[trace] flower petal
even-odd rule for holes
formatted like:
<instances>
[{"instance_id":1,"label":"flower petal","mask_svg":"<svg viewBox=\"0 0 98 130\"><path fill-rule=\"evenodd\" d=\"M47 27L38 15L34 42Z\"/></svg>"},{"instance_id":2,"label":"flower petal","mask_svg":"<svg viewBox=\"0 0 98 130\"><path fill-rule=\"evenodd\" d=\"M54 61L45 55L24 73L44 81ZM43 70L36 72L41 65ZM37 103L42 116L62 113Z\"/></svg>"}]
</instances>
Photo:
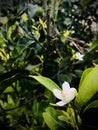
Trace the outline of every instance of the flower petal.
<instances>
[{"instance_id":1,"label":"flower petal","mask_svg":"<svg viewBox=\"0 0 98 130\"><path fill-rule=\"evenodd\" d=\"M69 83L65 81L62 85L62 86L63 91L67 91L71 88L70 87Z\"/></svg>"},{"instance_id":2,"label":"flower petal","mask_svg":"<svg viewBox=\"0 0 98 130\"><path fill-rule=\"evenodd\" d=\"M59 89L53 89L53 94L57 97L55 98L62 99L61 92Z\"/></svg>"},{"instance_id":3,"label":"flower petal","mask_svg":"<svg viewBox=\"0 0 98 130\"><path fill-rule=\"evenodd\" d=\"M72 94L73 93L76 97L77 95L78 94L76 89L75 88L71 88L70 90Z\"/></svg>"},{"instance_id":4,"label":"flower petal","mask_svg":"<svg viewBox=\"0 0 98 130\"><path fill-rule=\"evenodd\" d=\"M67 103L68 102L60 101L56 103L58 106L63 106L67 104Z\"/></svg>"},{"instance_id":5,"label":"flower petal","mask_svg":"<svg viewBox=\"0 0 98 130\"><path fill-rule=\"evenodd\" d=\"M70 88L70 89L66 95L65 96L66 103L67 101L68 103L74 99L77 94L77 90L74 88Z\"/></svg>"},{"instance_id":6,"label":"flower petal","mask_svg":"<svg viewBox=\"0 0 98 130\"><path fill-rule=\"evenodd\" d=\"M84 55L80 54L78 51L76 54L76 59L81 60L82 62Z\"/></svg>"}]
</instances>

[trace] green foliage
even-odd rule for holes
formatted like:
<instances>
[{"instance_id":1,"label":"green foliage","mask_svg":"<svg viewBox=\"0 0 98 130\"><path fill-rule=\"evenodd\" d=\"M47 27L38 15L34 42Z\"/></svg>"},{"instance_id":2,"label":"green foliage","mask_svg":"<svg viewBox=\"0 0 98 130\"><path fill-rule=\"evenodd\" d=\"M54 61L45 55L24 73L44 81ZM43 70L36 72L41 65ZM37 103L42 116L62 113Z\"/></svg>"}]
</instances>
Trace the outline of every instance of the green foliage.
<instances>
[{"instance_id":1,"label":"green foliage","mask_svg":"<svg viewBox=\"0 0 98 130\"><path fill-rule=\"evenodd\" d=\"M98 75L97 77L98 70L98 66L95 67L91 69L91 68L85 71L84 70L83 76L80 83L78 92L78 96L77 96L75 101L78 106L78 108L80 111L82 106L83 108L83 104L84 106L86 102L87 103L98 91L98 86L97 82L98 78L97 80Z\"/></svg>"},{"instance_id":2,"label":"green foliage","mask_svg":"<svg viewBox=\"0 0 98 130\"><path fill-rule=\"evenodd\" d=\"M98 104L97 89L97 68L98 60L97 55L98 51L98 37L97 39L98 32L96 28L92 28L93 22L97 27L97 2L89 0L85 1L84 0L78 1L52 0L48 2L47 0L29 0L31 1L25 0L0 0L0 129L22 130L31 130L62 129L71 130L80 128L80 123L82 126L82 115L86 113L89 109L93 109L98 108ZM61 86L64 81L68 81L72 87L74 87L79 90L78 95L71 103L61 108L55 105L56 99L52 93L54 88L61 90L60 86ZM76 57L76 52L83 56L83 61ZM93 66L97 66L93 68Z\"/></svg>"},{"instance_id":3,"label":"green foliage","mask_svg":"<svg viewBox=\"0 0 98 130\"><path fill-rule=\"evenodd\" d=\"M40 76L34 76L30 75L32 76L28 76L35 79L40 83L45 86L48 90L53 91L53 89L59 89L60 91L60 87L54 82L50 79L46 77Z\"/></svg>"},{"instance_id":4,"label":"green foliage","mask_svg":"<svg viewBox=\"0 0 98 130\"><path fill-rule=\"evenodd\" d=\"M57 117L59 112L55 111L55 109L51 107L48 107L44 113L43 114L44 119L46 123L51 130L57 130L60 124L57 120Z\"/></svg>"},{"instance_id":5,"label":"green foliage","mask_svg":"<svg viewBox=\"0 0 98 130\"><path fill-rule=\"evenodd\" d=\"M83 111L84 114L88 109L94 108L98 108L98 100L95 100L93 101L87 105L85 109Z\"/></svg>"}]
</instances>

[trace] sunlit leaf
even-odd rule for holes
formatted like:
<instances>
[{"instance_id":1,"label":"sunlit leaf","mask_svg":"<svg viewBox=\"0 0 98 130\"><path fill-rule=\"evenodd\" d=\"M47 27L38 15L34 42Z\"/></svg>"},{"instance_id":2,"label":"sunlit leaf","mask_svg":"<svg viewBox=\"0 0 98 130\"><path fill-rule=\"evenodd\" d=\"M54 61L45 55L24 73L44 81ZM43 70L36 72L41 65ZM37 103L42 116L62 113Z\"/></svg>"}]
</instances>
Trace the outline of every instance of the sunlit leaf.
<instances>
[{"instance_id":1,"label":"sunlit leaf","mask_svg":"<svg viewBox=\"0 0 98 130\"><path fill-rule=\"evenodd\" d=\"M79 87L78 94L75 100L75 103L79 110L81 110L82 106L86 104L98 91L98 64L96 67L87 69L88 70L85 70L82 76Z\"/></svg>"},{"instance_id":2,"label":"sunlit leaf","mask_svg":"<svg viewBox=\"0 0 98 130\"><path fill-rule=\"evenodd\" d=\"M10 86L6 88L3 93L15 92L14 91L14 89Z\"/></svg>"},{"instance_id":3,"label":"sunlit leaf","mask_svg":"<svg viewBox=\"0 0 98 130\"><path fill-rule=\"evenodd\" d=\"M15 103L12 97L10 96L12 95L7 95L8 104L14 106L15 104Z\"/></svg>"},{"instance_id":4,"label":"sunlit leaf","mask_svg":"<svg viewBox=\"0 0 98 130\"><path fill-rule=\"evenodd\" d=\"M0 17L0 23L4 24L7 23L8 19L7 17Z\"/></svg>"},{"instance_id":5,"label":"sunlit leaf","mask_svg":"<svg viewBox=\"0 0 98 130\"><path fill-rule=\"evenodd\" d=\"M89 68L85 70L82 75L80 81L79 87L80 87L85 78L88 74L93 68Z\"/></svg>"},{"instance_id":6,"label":"sunlit leaf","mask_svg":"<svg viewBox=\"0 0 98 130\"><path fill-rule=\"evenodd\" d=\"M4 46L5 44L4 43L8 41L4 38L4 37L2 33L0 33L0 47Z\"/></svg>"},{"instance_id":7,"label":"sunlit leaf","mask_svg":"<svg viewBox=\"0 0 98 130\"><path fill-rule=\"evenodd\" d=\"M27 22L28 18L27 14L25 12L21 17L24 22Z\"/></svg>"},{"instance_id":8,"label":"sunlit leaf","mask_svg":"<svg viewBox=\"0 0 98 130\"><path fill-rule=\"evenodd\" d=\"M47 27L46 22L47 21L44 22L40 17L39 19L39 23L43 26L41 27L46 28Z\"/></svg>"},{"instance_id":9,"label":"sunlit leaf","mask_svg":"<svg viewBox=\"0 0 98 130\"><path fill-rule=\"evenodd\" d=\"M60 89L60 88L55 82L48 78L43 76L34 76L30 75L29 77L33 78L39 82L41 84L48 89L48 90L53 91L53 89Z\"/></svg>"}]
</instances>

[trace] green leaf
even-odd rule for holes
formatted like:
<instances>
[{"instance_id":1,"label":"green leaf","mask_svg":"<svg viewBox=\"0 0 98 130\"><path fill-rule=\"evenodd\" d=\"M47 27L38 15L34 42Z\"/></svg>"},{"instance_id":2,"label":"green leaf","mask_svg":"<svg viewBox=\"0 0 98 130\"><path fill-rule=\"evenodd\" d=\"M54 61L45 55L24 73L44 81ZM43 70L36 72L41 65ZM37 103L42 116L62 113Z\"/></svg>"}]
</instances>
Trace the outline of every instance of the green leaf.
<instances>
[{"instance_id":1,"label":"green leaf","mask_svg":"<svg viewBox=\"0 0 98 130\"><path fill-rule=\"evenodd\" d=\"M43 76L34 76L30 75L29 77L34 78L36 80L45 87L49 90L53 92L53 89L59 89L60 91L60 88L55 82L48 78Z\"/></svg>"},{"instance_id":2,"label":"green leaf","mask_svg":"<svg viewBox=\"0 0 98 130\"><path fill-rule=\"evenodd\" d=\"M87 106L86 107L83 111L83 113L87 110L91 108L98 108L98 100L94 100L96 101L93 101Z\"/></svg>"},{"instance_id":3,"label":"green leaf","mask_svg":"<svg viewBox=\"0 0 98 130\"><path fill-rule=\"evenodd\" d=\"M89 52L94 51L96 49L98 49L98 39L94 41L93 41L90 47Z\"/></svg>"},{"instance_id":4,"label":"green leaf","mask_svg":"<svg viewBox=\"0 0 98 130\"><path fill-rule=\"evenodd\" d=\"M4 37L2 33L0 31L0 47L4 46L4 43L8 41L4 38Z\"/></svg>"},{"instance_id":5,"label":"green leaf","mask_svg":"<svg viewBox=\"0 0 98 130\"><path fill-rule=\"evenodd\" d=\"M7 95L8 104L14 106L15 104L14 100L12 99L11 95Z\"/></svg>"},{"instance_id":6,"label":"green leaf","mask_svg":"<svg viewBox=\"0 0 98 130\"><path fill-rule=\"evenodd\" d=\"M55 98L52 92L47 89L46 89L44 93L44 95L48 100L50 102L55 102Z\"/></svg>"},{"instance_id":7,"label":"green leaf","mask_svg":"<svg viewBox=\"0 0 98 130\"><path fill-rule=\"evenodd\" d=\"M13 71L8 72L1 75L0 78L0 93L1 95L4 91L5 89L6 91L7 87L9 87L12 83L17 81L18 80L23 79L28 75L28 71L24 70L19 70L21 71L17 70L13 70Z\"/></svg>"},{"instance_id":8,"label":"green leaf","mask_svg":"<svg viewBox=\"0 0 98 130\"><path fill-rule=\"evenodd\" d=\"M83 7L88 5L91 0L81 0L80 3Z\"/></svg>"},{"instance_id":9,"label":"green leaf","mask_svg":"<svg viewBox=\"0 0 98 130\"><path fill-rule=\"evenodd\" d=\"M89 68L85 70L82 75L80 81L79 87L80 87L86 76L93 68Z\"/></svg>"},{"instance_id":10,"label":"green leaf","mask_svg":"<svg viewBox=\"0 0 98 130\"><path fill-rule=\"evenodd\" d=\"M78 69L76 69L75 72L78 77L81 77L83 71Z\"/></svg>"},{"instance_id":11,"label":"green leaf","mask_svg":"<svg viewBox=\"0 0 98 130\"><path fill-rule=\"evenodd\" d=\"M6 88L3 93L7 93L14 92L14 89L10 86Z\"/></svg>"},{"instance_id":12,"label":"green leaf","mask_svg":"<svg viewBox=\"0 0 98 130\"><path fill-rule=\"evenodd\" d=\"M69 113L63 110L62 111L63 114L58 117L58 119L64 121L68 123L72 123L69 121L71 120L70 117Z\"/></svg>"},{"instance_id":13,"label":"green leaf","mask_svg":"<svg viewBox=\"0 0 98 130\"><path fill-rule=\"evenodd\" d=\"M56 116L56 112L54 108L50 107L49 107L45 110L47 111L43 113L44 120L46 124L47 124L50 129L51 130L57 130L58 125L59 123L57 121Z\"/></svg>"},{"instance_id":14,"label":"green leaf","mask_svg":"<svg viewBox=\"0 0 98 130\"><path fill-rule=\"evenodd\" d=\"M75 104L79 110L80 111L83 105L85 105L98 91L98 64L96 67L92 68L90 68L84 71L83 75L82 75L79 87L78 94L75 100Z\"/></svg>"}]
</instances>

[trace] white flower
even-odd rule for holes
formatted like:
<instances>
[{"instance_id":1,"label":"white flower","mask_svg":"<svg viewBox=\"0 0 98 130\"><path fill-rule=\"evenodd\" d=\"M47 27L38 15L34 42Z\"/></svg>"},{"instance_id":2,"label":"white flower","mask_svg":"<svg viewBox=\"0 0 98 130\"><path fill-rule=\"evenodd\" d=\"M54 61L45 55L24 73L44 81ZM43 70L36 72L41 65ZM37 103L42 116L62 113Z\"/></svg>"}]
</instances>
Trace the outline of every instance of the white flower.
<instances>
[{"instance_id":1,"label":"white flower","mask_svg":"<svg viewBox=\"0 0 98 130\"><path fill-rule=\"evenodd\" d=\"M73 100L77 94L77 90L74 88L70 88L70 87L69 83L65 81L62 85L62 90L57 89L53 89L53 93L56 97L57 98L61 100L62 101L57 102L56 104L60 106L63 106L67 104Z\"/></svg>"},{"instance_id":2,"label":"white flower","mask_svg":"<svg viewBox=\"0 0 98 130\"><path fill-rule=\"evenodd\" d=\"M84 55L83 55L78 52L75 54L76 58L77 59L81 61L83 60Z\"/></svg>"}]
</instances>

